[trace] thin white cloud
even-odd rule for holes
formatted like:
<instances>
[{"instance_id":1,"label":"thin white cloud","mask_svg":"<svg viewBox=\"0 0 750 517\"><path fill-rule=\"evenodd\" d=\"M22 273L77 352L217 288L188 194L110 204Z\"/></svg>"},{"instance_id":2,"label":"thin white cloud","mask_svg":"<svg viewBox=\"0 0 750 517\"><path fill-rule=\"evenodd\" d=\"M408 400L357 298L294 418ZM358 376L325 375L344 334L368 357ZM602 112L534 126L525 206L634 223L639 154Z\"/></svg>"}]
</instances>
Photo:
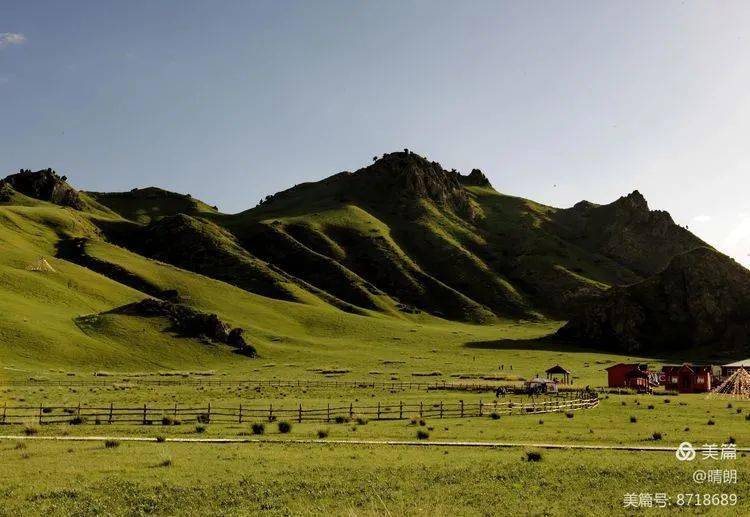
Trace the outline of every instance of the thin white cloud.
<instances>
[{"instance_id":1,"label":"thin white cloud","mask_svg":"<svg viewBox=\"0 0 750 517\"><path fill-rule=\"evenodd\" d=\"M712 220L712 217L708 215L703 214L701 215L695 216L693 219L694 222L700 223L704 223L708 222Z\"/></svg>"},{"instance_id":2,"label":"thin white cloud","mask_svg":"<svg viewBox=\"0 0 750 517\"><path fill-rule=\"evenodd\" d=\"M0 33L0 49L2 49L14 45L21 45L26 41L26 37L22 34L9 32Z\"/></svg>"}]
</instances>

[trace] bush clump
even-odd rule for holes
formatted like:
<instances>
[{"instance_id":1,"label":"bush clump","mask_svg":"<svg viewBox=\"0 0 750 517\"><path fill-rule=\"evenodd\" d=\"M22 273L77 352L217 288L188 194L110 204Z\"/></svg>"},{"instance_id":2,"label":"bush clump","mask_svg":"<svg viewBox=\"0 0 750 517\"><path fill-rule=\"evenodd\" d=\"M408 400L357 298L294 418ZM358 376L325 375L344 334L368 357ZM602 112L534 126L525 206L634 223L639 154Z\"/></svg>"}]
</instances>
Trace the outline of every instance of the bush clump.
<instances>
[{"instance_id":1,"label":"bush clump","mask_svg":"<svg viewBox=\"0 0 750 517\"><path fill-rule=\"evenodd\" d=\"M429 439L430 434L427 431L419 429L421 430L417 430L416 437L420 440L425 440Z\"/></svg>"},{"instance_id":2,"label":"bush clump","mask_svg":"<svg viewBox=\"0 0 750 517\"><path fill-rule=\"evenodd\" d=\"M196 425L195 430L196 433L204 433L206 430L207 429L205 425Z\"/></svg>"},{"instance_id":3,"label":"bush clump","mask_svg":"<svg viewBox=\"0 0 750 517\"><path fill-rule=\"evenodd\" d=\"M541 452L537 451L527 451L525 457L527 462L537 462L541 461L542 457L542 456Z\"/></svg>"},{"instance_id":4,"label":"bush clump","mask_svg":"<svg viewBox=\"0 0 750 517\"><path fill-rule=\"evenodd\" d=\"M289 433L291 431L292 427L291 423L290 423L286 421L281 421L277 423L278 427L278 431L283 434Z\"/></svg>"},{"instance_id":5,"label":"bush clump","mask_svg":"<svg viewBox=\"0 0 750 517\"><path fill-rule=\"evenodd\" d=\"M369 422L368 421L366 418L362 417L357 417L356 419L356 423L359 425L365 425Z\"/></svg>"},{"instance_id":6,"label":"bush clump","mask_svg":"<svg viewBox=\"0 0 750 517\"><path fill-rule=\"evenodd\" d=\"M336 424L342 424L347 423L351 420L348 417L344 416L336 416L334 420Z\"/></svg>"},{"instance_id":7,"label":"bush clump","mask_svg":"<svg viewBox=\"0 0 750 517\"><path fill-rule=\"evenodd\" d=\"M119 447L120 443L119 441L111 439L107 439L109 440L105 440L104 444L105 448L115 448Z\"/></svg>"},{"instance_id":8,"label":"bush clump","mask_svg":"<svg viewBox=\"0 0 750 517\"><path fill-rule=\"evenodd\" d=\"M490 416L493 420L497 420L500 419L500 414L499 414L496 412L492 412L490 415Z\"/></svg>"},{"instance_id":9,"label":"bush clump","mask_svg":"<svg viewBox=\"0 0 750 517\"><path fill-rule=\"evenodd\" d=\"M207 413L201 413L197 415L197 422L202 424L206 424L210 423L210 415Z\"/></svg>"},{"instance_id":10,"label":"bush clump","mask_svg":"<svg viewBox=\"0 0 750 517\"><path fill-rule=\"evenodd\" d=\"M263 435L265 431L265 425L262 423L253 423L251 426L252 433L255 435Z\"/></svg>"},{"instance_id":11,"label":"bush clump","mask_svg":"<svg viewBox=\"0 0 750 517\"><path fill-rule=\"evenodd\" d=\"M707 425L712 426L716 425L715 424L715 421L713 419L709 419L707 422Z\"/></svg>"},{"instance_id":12,"label":"bush clump","mask_svg":"<svg viewBox=\"0 0 750 517\"><path fill-rule=\"evenodd\" d=\"M652 440L657 441L658 441L662 440L663 436L661 432L654 432L652 435Z\"/></svg>"},{"instance_id":13,"label":"bush clump","mask_svg":"<svg viewBox=\"0 0 750 517\"><path fill-rule=\"evenodd\" d=\"M70 426L71 425L81 425L86 423L86 418L81 416L77 416L73 418L69 421Z\"/></svg>"},{"instance_id":14,"label":"bush clump","mask_svg":"<svg viewBox=\"0 0 750 517\"><path fill-rule=\"evenodd\" d=\"M630 423L637 423L637 417L635 416L630 416Z\"/></svg>"},{"instance_id":15,"label":"bush clump","mask_svg":"<svg viewBox=\"0 0 750 517\"><path fill-rule=\"evenodd\" d=\"M565 414L566 417L570 419L574 418L574 414L575 415L573 411L567 411Z\"/></svg>"},{"instance_id":16,"label":"bush clump","mask_svg":"<svg viewBox=\"0 0 750 517\"><path fill-rule=\"evenodd\" d=\"M324 439L328 437L329 433L330 432L326 429L321 429L317 431L317 435L318 439Z\"/></svg>"},{"instance_id":17,"label":"bush clump","mask_svg":"<svg viewBox=\"0 0 750 517\"><path fill-rule=\"evenodd\" d=\"M26 426L23 431L25 436L32 436L38 434L39 431L37 427L31 426Z\"/></svg>"}]
</instances>

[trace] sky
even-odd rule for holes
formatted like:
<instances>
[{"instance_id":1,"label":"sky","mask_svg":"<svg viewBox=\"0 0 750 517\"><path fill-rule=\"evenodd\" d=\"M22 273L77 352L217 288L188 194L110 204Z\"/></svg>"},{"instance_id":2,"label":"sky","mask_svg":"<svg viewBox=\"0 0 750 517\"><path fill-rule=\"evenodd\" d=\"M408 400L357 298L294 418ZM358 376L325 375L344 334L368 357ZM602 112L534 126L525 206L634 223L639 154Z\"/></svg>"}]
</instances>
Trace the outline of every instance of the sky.
<instances>
[{"instance_id":1,"label":"sky","mask_svg":"<svg viewBox=\"0 0 750 517\"><path fill-rule=\"evenodd\" d=\"M668 210L676 221L747 266L750 261L750 1L490 1L454 2L411 0L345 1L218 1L2 0L0 7L0 176L22 169L54 168L82 190L116 191L153 185L193 195L230 213L253 207L261 197L297 184L368 165L373 155L408 148L461 172L481 168L498 191L564 208L584 199L605 204L638 188L654 209Z\"/></svg>"}]
</instances>

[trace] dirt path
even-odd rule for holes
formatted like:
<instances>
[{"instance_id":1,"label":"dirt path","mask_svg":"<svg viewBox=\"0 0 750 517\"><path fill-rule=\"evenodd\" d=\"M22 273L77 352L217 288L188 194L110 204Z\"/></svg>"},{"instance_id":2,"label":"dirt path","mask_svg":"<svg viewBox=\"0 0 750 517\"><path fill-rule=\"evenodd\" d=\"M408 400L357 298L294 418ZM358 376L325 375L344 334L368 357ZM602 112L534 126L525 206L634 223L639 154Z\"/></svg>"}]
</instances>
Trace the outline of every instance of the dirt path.
<instances>
[{"instance_id":1,"label":"dirt path","mask_svg":"<svg viewBox=\"0 0 750 517\"><path fill-rule=\"evenodd\" d=\"M577 450L607 450L641 452L675 452L678 447L666 446L641 446L534 443L447 441L415 441L381 440L290 439L240 438L186 438L172 437L161 439L153 437L113 436L36 436L14 435L0 435L0 440L60 441L95 442L110 440L123 442L168 443L229 444L239 443L256 444L307 444L357 446L400 446L423 447L458 447L481 448L527 448ZM737 453L750 452L750 447L737 447ZM700 452L703 448L695 447L696 451Z\"/></svg>"}]
</instances>

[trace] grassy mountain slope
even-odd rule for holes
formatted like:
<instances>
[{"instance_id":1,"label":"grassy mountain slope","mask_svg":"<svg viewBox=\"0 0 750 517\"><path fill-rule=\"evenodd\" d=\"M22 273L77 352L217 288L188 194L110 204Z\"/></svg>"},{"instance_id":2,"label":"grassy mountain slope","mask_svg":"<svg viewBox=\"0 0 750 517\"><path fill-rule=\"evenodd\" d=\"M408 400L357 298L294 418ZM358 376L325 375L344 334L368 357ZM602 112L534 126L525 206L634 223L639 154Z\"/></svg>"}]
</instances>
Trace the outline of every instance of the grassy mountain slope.
<instances>
[{"instance_id":1,"label":"grassy mountain slope","mask_svg":"<svg viewBox=\"0 0 750 517\"><path fill-rule=\"evenodd\" d=\"M715 350L744 355L750 350L750 272L733 260L710 248L702 247L674 257L663 271L637 284L612 289L590 303L559 332L561 336L570 338L578 342L607 345L613 349L628 352L647 350L676 350L691 347L711 347Z\"/></svg>"},{"instance_id":2,"label":"grassy mountain slope","mask_svg":"<svg viewBox=\"0 0 750 517\"><path fill-rule=\"evenodd\" d=\"M198 310L213 313L232 326L241 327L262 358L322 366L348 361L376 371L386 358L410 352L429 369L430 353L447 354L457 367L478 354L492 362L498 353L495 345L458 355L440 347L499 340L504 337L533 338L557 330L560 323L619 287L636 284L657 273L674 257L704 244L672 221L666 213L652 212L637 192L606 206L581 203L570 209L558 209L496 192L478 169L465 177L411 152L386 154L370 166L298 186L271 196L254 209L228 216L195 199L153 188L110 194L78 192L53 171L23 172L0 183L0 359L18 368L42 364L65 364L116 369L203 369L230 364L246 373L254 368L228 346L175 335L166 320L111 311L148 296L175 297ZM47 273L26 270L39 257L47 257L56 271Z\"/></svg>"},{"instance_id":3,"label":"grassy mountain slope","mask_svg":"<svg viewBox=\"0 0 750 517\"><path fill-rule=\"evenodd\" d=\"M189 195L176 193L153 187L134 189L128 192L113 193L89 192L84 193L97 202L126 219L140 223L146 224L152 221L177 214L198 215L217 213L217 208L210 206L199 200L194 199Z\"/></svg>"}]
</instances>

